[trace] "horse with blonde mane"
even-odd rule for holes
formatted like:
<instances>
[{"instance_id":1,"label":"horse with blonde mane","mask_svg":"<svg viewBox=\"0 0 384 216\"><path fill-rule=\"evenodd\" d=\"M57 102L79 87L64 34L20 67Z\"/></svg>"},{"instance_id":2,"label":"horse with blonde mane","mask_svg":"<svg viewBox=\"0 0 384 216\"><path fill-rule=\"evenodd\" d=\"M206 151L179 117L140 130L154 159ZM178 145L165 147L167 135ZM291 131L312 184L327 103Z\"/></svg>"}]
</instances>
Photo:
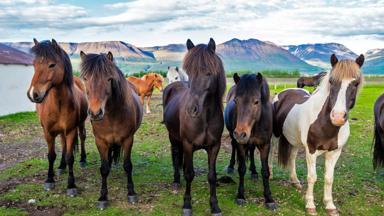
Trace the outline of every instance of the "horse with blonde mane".
<instances>
[{"instance_id":1,"label":"horse with blonde mane","mask_svg":"<svg viewBox=\"0 0 384 216\"><path fill-rule=\"evenodd\" d=\"M337 57L333 54L330 59L332 67L331 71L324 76L319 86L312 95L303 89L288 89L275 96L273 104L274 110L274 135L279 138L279 147L278 158L280 164L289 168L291 183L297 188L301 189L302 187L297 177L295 162L299 147L304 147L306 154L308 187L305 196L305 204L307 213L311 215L316 215L316 209L313 192L315 182L317 181L316 166L316 158L325 153L324 200L325 208L328 215L338 215L338 211L333 201L332 192L332 187L334 176L334 169L343 147L347 142L350 132L348 117L349 111L354 107L357 94L363 83L363 75L360 69L364 62L364 56L360 55L355 61L351 60L344 60L338 61Z\"/></svg>"},{"instance_id":2,"label":"horse with blonde mane","mask_svg":"<svg viewBox=\"0 0 384 216\"><path fill-rule=\"evenodd\" d=\"M139 78L131 76L126 79L135 86L137 90L137 92L140 97L142 105L144 106L145 97L146 99L147 97L146 106L146 112L147 114L151 113L150 108L150 100L154 90L155 87L161 91L162 91L164 78L159 74L155 73L149 73L140 78Z\"/></svg>"},{"instance_id":3,"label":"horse with blonde mane","mask_svg":"<svg viewBox=\"0 0 384 216\"><path fill-rule=\"evenodd\" d=\"M59 176L66 168L68 164L68 174L67 195L72 196L77 195L77 191L73 171L74 157L73 152L78 139L78 134L80 135L81 145L81 158L80 163L83 167L86 163L85 142L86 135L85 126L85 121L87 117L87 112L88 106L85 94L85 87L79 78L73 77L71 63L68 55L58 44L55 40L38 42L35 38L32 52L36 55L33 63L35 72L30 85L27 95L30 100L36 104L36 110L43 128L45 139L48 145L48 158L49 164L48 177L44 185L45 190L49 190L53 189L55 185L53 168L56 157L55 148L55 138L60 134L62 145L62 156L58 172Z\"/></svg>"}]
</instances>

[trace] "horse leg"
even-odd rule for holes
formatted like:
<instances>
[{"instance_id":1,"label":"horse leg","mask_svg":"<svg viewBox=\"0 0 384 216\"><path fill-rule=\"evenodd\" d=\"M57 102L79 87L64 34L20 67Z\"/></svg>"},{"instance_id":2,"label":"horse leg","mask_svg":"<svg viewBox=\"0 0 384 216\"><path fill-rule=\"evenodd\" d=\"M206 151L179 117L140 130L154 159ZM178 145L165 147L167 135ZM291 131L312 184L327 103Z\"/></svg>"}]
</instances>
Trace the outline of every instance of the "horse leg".
<instances>
[{"instance_id":1,"label":"horse leg","mask_svg":"<svg viewBox=\"0 0 384 216\"><path fill-rule=\"evenodd\" d=\"M184 216L190 216L192 215L191 194L191 184L194 178L195 172L194 174L193 159L193 148L192 144L185 142L183 144L184 164L184 176L186 183L186 188L184 196L183 213Z\"/></svg>"},{"instance_id":2,"label":"horse leg","mask_svg":"<svg viewBox=\"0 0 384 216\"><path fill-rule=\"evenodd\" d=\"M324 192L324 196L323 201L327 211L328 215L338 215L338 212L333 202L332 192L332 188L334 172L335 165L341 153L341 149L336 149L338 150L330 151L325 153L325 163Z\"/></svg>"},{"instance_id":3,"label":"horse leg","mask_svg":"<svg viewBox=\"0 0 384 216\"><path fill-rule=\"evenodd\" d=\"M127 185L128 195L127 195L129 204L130 203L136 203L137 201L137 196L134 190L134 184L132 178L132 168L133 168L131 160L131 152L133 144L133 134L132 136L123 141L124 157L124 169L126 173L127 177Z\"/></svg>"},{"instance_id":4,"label":"horse leg","mask_svg":"<svg viewBox=\"0 0 384 216\"><path fill-rule=\"evenodd\" d=\"M237 150L238 166L239 182L238 189L238 193L236 198L236 202L238 205L242 205L245 204L244 187L244 176L246 172L245 155L245 145L237 145Z\"/></svg>"},{"instance_id":5,"label":"horse leg","mask_svg":"<svg viewBox=\"0 0 384 216\"><path fill-rule=\"evenodd\" d=\"M55 137L50 134L48 133L50 132L45 131L45 133L44 133L46 141L48 145L48 160L49 162L48 175L44 185L45 190L49 191L49 190L53 189L55 185L54 180L54 172L53 168L54 166L54 162L56 158L55 147Z\"/></svg>"},{"instance_id":6,"label":"horse leg","mask_svg":"<svg viewBox=\"0 0 384 216\"><path fill-rule=\"evenodd\" d=\"M307 190L305 195L306 205L306 210L309 215L316 215L316 207L314 203L314 199L313 190L315 182L317 181L316 164L317 155L315 154L311 154L307 148L306 150L306 154L307 170L308 174L307 175L307 179L308 185Z\"/></svg>"},{"instance_id":7,"label":"horse leg","mask_svg":"<svg viewBox=\"0 0 384 216\"><path fill-rule=\"evenodd\" d=\"M274 145L276 144L277 138L273 136L272 135L271 141L269 155L268 165L269 169L270 176L270 180L273 179L273 160L275 147Z\"/></svg>"},{"instance_id":8,"label":"horse leg","mask_svg":"<svg viewBox=\"0 0 384 216\"><path fill-rule=\"evenodd\" d=\"M221 211L218 205L218 202L216 194L216 181L217 177L216 170L216 161L220 146L220 142L215 145L209 147L208 150L208 161L209 167L208 180L210 187L210 203L211 211L212 215L218 216L221 215Z\"/></svg>"},{"instance_id":9,"label":"horse leg","mask_svg":"<svg viewBox=\"0 0 384 216\"><path fill-rule=\"evenodd\" d=\"M66 134L66 157L66 162L68 165L68 174L67 195L73 197L77 195L77 191L75 183L75 179L73 171L74 157L73 150L74 152L74 142L78 135L77 128L75 128L75 129Z\"/></svg>"},{"instance_id":10,"label":"horse leg","mask_svg":"<svg viewBox=\"0 0 384 216\"><path fill-rule=\"evenodd\" d=\"M96 142L100 156L101 160L100 173L102 177L102 184L100 192L100 197L99 197L97 206L99 209L103 209L107 208L108 204L108 195L107 180L110 170L108 154L109 154L109 147L108 143L96 138Z\"/></svg>"},{"instance_id":11,"label":"horse leg","mask_svg":"<svg viewBox=\"0 0 384 216\"><path fill-rule=\"evenodd\" d=\"M230 162L226 170L227 173L230 174L234 172L234 167L236 158L235 153L236 155L236 148L237 148L236 146L238 145L235 139L231 136L231 143L232 149Z\"/></svg>"},{"instance_id":12,"label":"horse leg","mask_svg":"<svg viewBox=\"0 0 384 216\"><path fill-rule=\"evenodd\" d=\"M269 175L268 160L270 148L270 143L265 144L267 145L258 145L258 148L260 152L261 167L261 171L262 175L264 192L265 204L267 208L271 210L274 210L278 207L272 197L271 191L270 190L269 179Z\"/></svg>"},{"instance_id":13,"label":"horse leg","mask_svg":"<svg viewBox=\"0 0 384 216\"><path fill-rule=\"evenodd\" d=\"M80 163L80 167L85 167L87 162L86 161L86 156L85 143L86 135L85 122L82 122L79 126L79 134L81 146L81 154Z\"/></svg>"},{"instance_id":14,"label":"horse leg","mask_svg":"<svg viewBox=\"0 0 384 216\"><path fill-rule=\"evenodd\" d=\"M183 159L179 156L183 154L182 149L182 143L181 143L175 139L170 135L169 134L170 143L171 141L172 160L174 172L173 189L173 190L177 191L180 185L180 169L182 160Z\"/></svg>"},{"instance_id":15,"label":"horse leg","mask_svg":"<svg viewBox=\"0 0 384 216\"><path fill-rule=\"evenodd\" d=\"M290 179L291 183L296 189L301 190L302 188L302 186L297 176L296 169L296 159L299 148L294 146L291 146L291 152L288 163L288 167L290 171Z\"/></svg>"},{"instance_id":16,"label":"horse leg","mask_svg":"<svg viewBox=\"0 0 384 216\"><path fill-rule=\"evenodd\" d=\"M62 151L62 155L61 159L60 164L57 170L57 175L60 176L64 171L65 173L66 165L66 158L65 160L66 152L66 142L64 134L61 134L60 137L61 137Z\"/></svg>"},{"instance_id":17,"label":"horse leg","mask_svg":"<svg viewBox=\"0 0 384 216\"><path fill-rule=\"evenodd\" d=\"M147 95L146 108L146 114L147 114L151 113L150 108L150 104L149 106L150 102L151 96L150 94L148 97Z\"/></svg>"},{"instance_id":18,"label":"horse leg","mask_svg":"<svg viewBox=\"0 0 384 216\"><path fill-rule=\"evenodd\" d=\"M258 179L258 174L256 170L255 162L254 158L254 154L256 146L251 144L249 146L250 162L250 169L249 169L251 173L250 172L251 176L251 179L256 180Z\"/></svg>"}]
</instances>

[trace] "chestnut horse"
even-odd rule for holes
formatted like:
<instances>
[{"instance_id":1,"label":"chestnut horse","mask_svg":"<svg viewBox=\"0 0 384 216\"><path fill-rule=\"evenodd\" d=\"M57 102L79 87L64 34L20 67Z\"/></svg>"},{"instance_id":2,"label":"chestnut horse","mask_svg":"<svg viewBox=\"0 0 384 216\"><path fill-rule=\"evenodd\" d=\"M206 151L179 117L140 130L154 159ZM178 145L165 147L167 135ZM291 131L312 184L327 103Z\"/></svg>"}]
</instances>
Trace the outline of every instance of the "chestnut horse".
<instances>
[{"instance_id":1,"label":"chestnut horse","mask_svg":"<svg viewBox=\"0 0 384 216\"><path fill-rule=\"evenodd\" d=\"M188 52L185 57L183 67L189 77L189 83L179 82L172 83L166 87L163 93L164 119L164 123L167 127L171 144L173 165L174 169L174 186L178 187L180 180L179 168L184 164L184 176L186 183L186 188L184 196L183 215L192 215L191 194L191 183L194 178L193 155L194 151L201 149L205 149L208 154L208 160L209 170L208 179L210 187L210 199L211 213L214 215L221 215L221 211L218 205L218 201L216 195L216 160L221 144L221 136L224 129L222 100L226 86L226 82L224 69L222 61L215 52L216 45L212 37L207 45L201 44L195 46L188 38L187 45Z\"/></svg>"},{"instance_id":2,"label":"chestnut horse","mask_svg":"<svg viewBox=\"0 0 384 216\"><path fill-rule=\"evenodd\" d=\"M142 121L142 107L133 85L126 80L123 74L113 61L113 56L111 52L107 54L86 54L81 51L80 54L82 60L81 65L81 76L85 82L89 104L89 113L97 147L99 151L101 162L100 172L102 177L102 183L98 205L98 208L103 209L108 206L108 197L107 178L110 171L112 160L117 160L119 156L121 147L124 152L124 162L123 166L127 176L128 201L132 203L137 201L137 196L134 190L134 186L132 178L132 170L131 153L134 136Z\"/></svg>"},{"instance_id":3,"label":"chestnut horse","mask_svg":"<svg viewBox=\"0 0 384 216\"><path fill-rule=\"evenodd\" d=\"M348 113L354 106L357 94L359 89L362 85L363 75L360 69L364 61L364 56L360 55L355 61L351 60L344 60L338 61L337 57L333 54L330 59L332 67L331 71L324 76L319 86L311 96L305 89L288 89L278 94L274 99L274 135L279 138L279 151L278 156L280 164L287 166L290 170L290 178L294 186L301 189L301 185L296 174L295 160L299 147L304 147L306 154L308 187L305 195L306 209L308 214L315 215L316 211L313 192L314 185L317 179L316 168L316 158L325 153L324 202L326 210L329 215L338 215L338 212L334 204L332 194L332 187L334 175L334 169L343 147L347 142L350 132L348 117Z\"/></svg>"},{"instance_id":4,"label":"chestnut horse","mask_svg":"<svg viewBox=\"0 0 384 216\"><path fill-rule=\"evenodd\" d=\"M304 88L305 86L309 86L316 87L320 84L321 78L325 76L328 73L326 72L321 72L313 76L307 77L300 77L297 81L297 87L300 88Z\"/></svg>"},{"instance_id":5,"label":"chestnut horse","mask_svg":"<svg viewBox=\"0 0 384 216\"><path fill-rule=\"evenodd\" d=\"M240 77L235 73L233 78L236 84L234 95L228 102L224 113L225 123L231 137L233 148L236 148L239 162L238 167L238 172L240 178L236 203L242 206L245 202L244 189L244 177L246 170L246 165L245 161L246 153L246 149L251 147L254 149L256 146L260 152L261 168L264 190L264 194L265 204L268 209L275 210L277 206L272 197L269 184L269 176L268 159L271 143L273 124L273 120L272 116L273 112L272 105L269 99L269 88L267 83L260 73L256 74L246 74ZM253 151L251 153L253 157Z\"/></svg>"},{"instance_id":6,"label":"chestnut horse","mask_svg":"<svg viewBox=\"0 0 384 216\"><path fill-rule=\"evenodd\" d=\"M142 105L144 106L144 102L146 96L147 97L146 108L146 112L147 114L151 112L149 104L154 88L156 88L162 91L164 78L159 74L155 73L149 73L140 78L139 78L131 76L126 79L133 84L136 87L141 100Z\"/></svg>"},{"instance_id":7,"label":"chestnut horse","mask_svg":"<svg viewBox=\"0 0 384 216\"><path fill-rule=\"evenodd\" d=\"M36 104L36 108L48 147L48 158L49 162L48 177L44 185L45 190L50 190L54 188L54 172L53 168L56 157L55 148L55 138L60 135L62 143L62 156L60 165L58 169L58 174L60 174L65 170L67 163L69 172L67 190L68 196L75 196L77 193L73 171L74 155L73 156L74 145L77 144L78 134L80 135L81 145L81 157L80 164L84 166L86 162L85 143L86 133L84 123L87 117L87 109L88 107L84 90L85 88L82 81L72 75L72 68L70 60L67 54L58 44L55 40L38 42L35 38L34 45L32 48L35 58L33 63L35 72L30 85L27 95L30 100Z\"/></svg>"},{"instance_id":8,"label":"chestnut horse","mask_svg":"<svg viewBox=\"0 0 384 216\"><path fill-rule=\"evenodd\" d=\"M384 167L384 111L384 94L382 94L376 101L374 105L374 129L373 158L373 165L374 169L375 169L379 167Z\"/></svg>"}]
</instances>

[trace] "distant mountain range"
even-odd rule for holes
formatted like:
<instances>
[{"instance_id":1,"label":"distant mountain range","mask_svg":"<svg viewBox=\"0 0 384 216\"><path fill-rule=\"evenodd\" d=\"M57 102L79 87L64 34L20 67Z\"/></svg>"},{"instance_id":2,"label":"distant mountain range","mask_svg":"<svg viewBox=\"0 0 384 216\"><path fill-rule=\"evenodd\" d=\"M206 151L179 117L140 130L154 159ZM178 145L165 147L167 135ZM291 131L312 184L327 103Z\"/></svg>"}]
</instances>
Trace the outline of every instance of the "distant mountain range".
<instances>
[{"instance_id":1,"label":"distant mountain range","mask_svg":"<svg viewBox=\"0 0 384 216\"><path fill-rule=\"evenodd\" d=\"M302 73L315 73L330 67L329 59L331 54L335 53L340 59L353 59L358 56L342 44L332 43L279 46L271 42L260 41L256 39L240 40L235 38L217 45L216 51L223 60L225 68L227 72L236 71L257 71L275 69L292 71L293 70L298 70ZM166 70L168 66L178 65L179 67L186 52L186 48L184 44L171 44L163 46L145 47L141 48L122 41L103 41L101 42L67 43L59 43L63 48L69 54L76 70L80 62L79 55L81 50L87 53L105 53L109 51L113 53L117 63L122 70L127 73L131 73L140 71L159 70ZM367 59L363 68L365 73L374 74L384 74L384 49L369 50L365 55ZM8 46L27 53L34 44L31 42L16 42L14 43L3 43ZM0 54L2 49L0 45Z\"/></svg>"},{"instance_id":2,"label":"distant mountain range","mask_svg":"<svg viewBox=\"0 0 384 216\"><path fill-rule=\"evenodd\" d=\"M14 64L27 65L31 65L33 60L33 57L29 54L19 50L6 45L0 43L0 64Z\"/></svg>"}]
</instances>

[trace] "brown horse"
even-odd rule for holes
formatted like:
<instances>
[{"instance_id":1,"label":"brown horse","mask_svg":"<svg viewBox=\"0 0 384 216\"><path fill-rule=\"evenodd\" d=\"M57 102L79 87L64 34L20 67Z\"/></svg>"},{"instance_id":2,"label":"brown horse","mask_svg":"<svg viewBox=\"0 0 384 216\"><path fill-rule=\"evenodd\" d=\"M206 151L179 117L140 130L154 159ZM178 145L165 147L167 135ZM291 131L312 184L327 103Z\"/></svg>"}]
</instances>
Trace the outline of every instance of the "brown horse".
<instances>
[{"instance_id":1,"label":"brown horse","mask_svg":"<svg viewBox=\"0 0 384 216\"><path fill-rule=\"evenodd\" d=\"M35 44L31 51L36 55L33 63L35 72L27 94L29 99L36 104L37 113L44 131L44 135L48 146L48 158L49 162L48 177L44 185L45 190L50 190L54 188L54 175L53 166L56 158L55 147L55 138L60 134L62 142L62 156L60 165L58 169L60 175L68 163L69 172L67 190L67 194L74 197L77 193L73 171L74 156L73 155L74 146L77 142L79 132L81 143L81 165L86 164L85 143L86 133L84 123L87 117L87 103L84 91L85 88L82 82L77 78L73 77L71 63L67 54L58 44L55 40L39 42L34 38Z\"/></svg>"},{"instance_id":2,"label":"brown horse","mask_svg":"<svg viewBox=\"0 0 384 216\"><path fill-rule=\"evenodd\" d=\"M234 79L236 86L234 96L228 101L224 114L226 126L231 136L233 148L236 148L238 157L239 165L238 171L240 179L236 201L237 204L242 205L245 203L244 188L244 177L246 170L246 165L245 161L246 153L246 149L257 147L259 149L262 168L261 170L263 180L265 204L268 209L275 210L277 206L272 197L269 184L269 177L268 158L270 149L273 126L273 120L272 116L273 112L272 105L269 99L269 88L267 82L260 73L256 74L246 74L240 77L235 72Z\"/></svg>"},{"instance_id":3,"label":"brown horse","mask_svg":"<svg viewBox=\"0 0 384 216\"><path fill-rule=\"evenodd\" d=\"M374 129L373 158L373 165L374 169L378 168L379 167L384 167L384 111L384 94L382 94L376 101L374 107Z\"/></svg>"},{"instance_id":4,"label":"brown horse","mask_svg":"<svg viewBox=\"0 0 384 216\"><path fill-rule=\"evenodd\" d=\"M149 104L154 88L156 88L162 91L164 78L159 74L155 73L149 73L145 75L141 78L142 79L132 76L127 78L127 80L133 84L136 87L141 100L142 105L144 106L144 102L146 96L147 97L146 108L146 112L147 114L151 112Z\"/></svg>"},{"instance_id":5,"label":"brown horse","mask_svg":"<svg viewBox=\"0 0 384 216\"><path fill-rule=\"evenodd\" d=\"M137 201L137 197L134 188L132 177L132 170L131 153L134 136L142 121L142 108L138 96L135 91L133 86L125 79L123 74L113 61L113 56L111 52L107 54L86 54L81 51L80 54L82 60L81 67L81 75L86 85L89 104L89 108L88 112L90 116L96 143L101 159L101 164L100 171L102 178L102 183L98 205L98 208L103 209L108 206L108 198L107 179L112 161L118 159L121 147L124 152L124 164L123 166L127 176L128 201L132 203Z\"/></svg>"},{"instance_id":6,"label":"brown horse","mask_svg":"<svg viewBox=\"0 0 384 216\"><path fill-rule=\"evenodd\" d=\"M188 38L187 45L188 51L184 59L183 67L189 77L189 85L182 82L176 82L167 86L163 92L164 122L168 130L171 144L173 165L174 169L174 186L178 187L180 180L179 168L184 164L184 175L186 182L186 190L184 196L183 215L192 215L191 194L191 184L194 177L193 158L194 151L201 149L205 149L208 154L208 160L209 170L208 179L210 187L210 199L211 213L214 215L221 215L221 211L218 205L216 194L216 160L220 147L222 134L224 125L223 118L223 109L222 100L226 85L225 74L222 61L215 52L215 43L212 38L207 45L202 44L195 46ZM184 163L181 162L184 157Z\"/></svg>"},{"instance_id":7,"label":"brown horse","mask_svg":"<svg viewBox=\"0 0 384 216\"><path fill-rule=\"evenodd\" d=\"M297 81L297 87L300 88L304 88L305 86L309 86L316 87L320 84L321 80L321 78L325 76L328 73L326 72L321 72L313 76L307 77L300 77Z\"/></svg>"}]
</instances>

